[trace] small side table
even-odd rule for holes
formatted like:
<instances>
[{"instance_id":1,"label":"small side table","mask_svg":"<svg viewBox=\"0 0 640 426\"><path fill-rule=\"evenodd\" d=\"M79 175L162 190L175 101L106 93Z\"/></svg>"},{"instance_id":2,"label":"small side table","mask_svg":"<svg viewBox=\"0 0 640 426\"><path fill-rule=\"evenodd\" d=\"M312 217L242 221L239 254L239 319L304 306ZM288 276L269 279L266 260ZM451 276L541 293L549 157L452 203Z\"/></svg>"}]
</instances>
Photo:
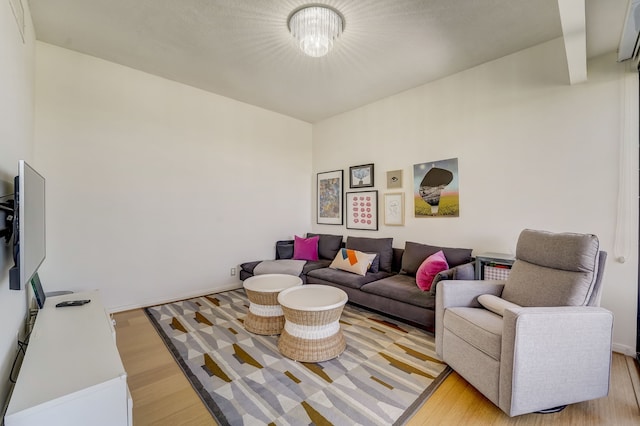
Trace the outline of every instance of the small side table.
<instances>
[{"instance_id":1,"label":"small side table","mask_svg":"<svg viewBox=\"0 0 640 426\"><path fill-rule=\"evenodd\" d=\"M513 255L501 253L483 253L476 256L475 275L475 279L480 280L485 279L485 267L494 268L504 270L504 272L500 273L497 278L490 278L493 279L506 279L515 259ZM492 272L498 272L497 270Z\"/></svg>"},{"instance_id":2,"label":"small side table","mask_svg":"<svg viewBox=\"0 0 640 426\"><path fill-rule=\"evenodd\" d=\"M348 300L348 294L340 289L330 286L309 284L298 287L294 287L283 291L279 294L278 299L285 316L285 324L278 342L278 348L283 355L295 361L312 363L325 361L337 357L346 349L346 341L341 329L339 322L344 306Z\"/></svg>"},{"instance_id":3,"label":"small side table","mask_svg":"<svg viewBox=\"0 0 640 426\"><path fill-rule=\"evenodd\" d=\"M257 275L246 279L243 284L246 293L250 303L248 312L244 321L244 325L246 330L255 334L266 335L273 335L280 334L284 326L285 320L282 309L277 299L280 292L293 287L302 286L302 280L297 276L281 274L267 274L263 275Z\"/></svg>"}]
</instances>

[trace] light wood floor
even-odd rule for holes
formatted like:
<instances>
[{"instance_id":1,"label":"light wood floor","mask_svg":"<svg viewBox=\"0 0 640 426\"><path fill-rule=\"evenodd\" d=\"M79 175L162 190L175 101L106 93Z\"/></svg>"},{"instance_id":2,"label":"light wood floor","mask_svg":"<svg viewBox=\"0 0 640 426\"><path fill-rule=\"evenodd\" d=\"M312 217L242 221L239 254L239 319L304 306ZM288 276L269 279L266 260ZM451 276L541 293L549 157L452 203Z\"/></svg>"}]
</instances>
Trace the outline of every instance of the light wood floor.
<instances>
[{"instance_id":1,"label":"light wood floor","mask_svg":"<svg viewBox=\"0 0 640 426\"><path fill-rule=\"evenodd\" d=\"M614 353L610 395L606 398L575 404L556 414L531 414L510 418L492 404L457 374L451 374L410 421L409 425L615 425L640 425L640 410L636 395L640 390L640 382L637 365L631 358ZM216 424L142 310L140 309L115 314L117 334L117 345L128 375L128 383L134 402L134 426L153 425L184 425L195 426Z\"/></svg>"}]
</instances>

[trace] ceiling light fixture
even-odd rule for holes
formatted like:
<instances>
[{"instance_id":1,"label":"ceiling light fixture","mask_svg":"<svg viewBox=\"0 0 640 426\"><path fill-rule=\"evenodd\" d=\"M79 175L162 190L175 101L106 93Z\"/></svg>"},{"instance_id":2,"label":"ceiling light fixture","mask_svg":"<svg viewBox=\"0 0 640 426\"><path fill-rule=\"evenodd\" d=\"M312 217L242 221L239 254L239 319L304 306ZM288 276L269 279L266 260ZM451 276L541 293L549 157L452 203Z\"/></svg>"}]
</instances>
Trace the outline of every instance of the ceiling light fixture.
<instances>
[{"instance_id":1,"label":"ceiling light fixture","mask_svg":"<svg viewBox=\"0 0 640 426\"><path fill-rule=\"evenodd\" d=\"M326 6L316 5L302 7L293 12L288 19L288 27L291 33L298 41L300 49L307 55L313 57L321 57L327 54L333 46L333 41L340 36L344 29L344 20L341 14L334 9Z\"/></svg>"}]
</instances>

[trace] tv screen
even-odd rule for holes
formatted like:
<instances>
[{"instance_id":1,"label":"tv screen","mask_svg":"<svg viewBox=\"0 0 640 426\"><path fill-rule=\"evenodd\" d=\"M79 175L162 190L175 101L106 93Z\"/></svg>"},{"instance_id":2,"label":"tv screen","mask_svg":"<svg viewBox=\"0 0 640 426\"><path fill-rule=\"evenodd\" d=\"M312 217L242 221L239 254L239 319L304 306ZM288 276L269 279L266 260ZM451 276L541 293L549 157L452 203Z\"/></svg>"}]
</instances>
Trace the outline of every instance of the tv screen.
<instances>
[{"instance_id":1,"label":"tv screen","mask_svg":"<svg viewBox=\"0 0 640 426\"><path fill-rule=\"evenodd\" d=\"M44 260L46 252L45 247L45 178L23 160L19 160L19 173L15 180L15 188L14 192L15 204L14 221L18 220L14 225L14 257L15 265L10 271L10 288L16 290L25 288Z\"/></svg>"}]
</instances>

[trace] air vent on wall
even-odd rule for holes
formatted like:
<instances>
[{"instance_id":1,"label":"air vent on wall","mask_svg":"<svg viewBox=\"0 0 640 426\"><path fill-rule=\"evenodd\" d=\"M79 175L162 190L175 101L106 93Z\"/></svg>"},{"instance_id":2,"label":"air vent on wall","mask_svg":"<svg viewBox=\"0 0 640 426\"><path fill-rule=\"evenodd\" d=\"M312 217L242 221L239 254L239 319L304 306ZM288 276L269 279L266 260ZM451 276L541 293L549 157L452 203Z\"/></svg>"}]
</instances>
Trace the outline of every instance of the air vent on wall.
<instances>
[{"instance_id":1,"label":"air vent on wall","mask_svg":"<svg viewBox=\"0 0 640 426\"><path fill-rule=\"evenodd\" d=\"M624 61L630 59L637 59L640 46L639 34L640 30L640 0L630 0L629 3L618 51L618 61Z\"/></svg>"}]
</instances>

